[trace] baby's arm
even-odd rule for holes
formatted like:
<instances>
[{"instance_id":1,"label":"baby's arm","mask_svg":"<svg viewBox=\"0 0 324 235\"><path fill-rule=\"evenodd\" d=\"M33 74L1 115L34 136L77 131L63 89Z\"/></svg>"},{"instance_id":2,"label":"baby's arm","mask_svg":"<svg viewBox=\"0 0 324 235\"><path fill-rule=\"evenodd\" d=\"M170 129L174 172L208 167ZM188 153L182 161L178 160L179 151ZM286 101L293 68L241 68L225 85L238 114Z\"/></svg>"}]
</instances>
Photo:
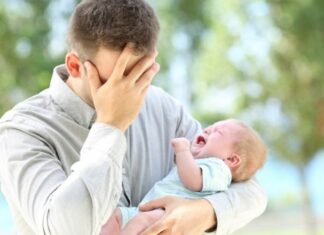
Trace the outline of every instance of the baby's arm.
<instances>
[{"instance_id":1,"label":"baby's arm","mask_svg":"<svg viewBox=\"0 0 324 235\"><path fill-rule=\"evenodd\" d=\"M176 155L176 162L179 176L184 186L188 189L192 191L201 191L203 185L202 180L203 182L201 169L194 159L194 158L190 151L190 141L185 138L176 138L171 141L171 143Z\"/></svg>"}]
</instances>

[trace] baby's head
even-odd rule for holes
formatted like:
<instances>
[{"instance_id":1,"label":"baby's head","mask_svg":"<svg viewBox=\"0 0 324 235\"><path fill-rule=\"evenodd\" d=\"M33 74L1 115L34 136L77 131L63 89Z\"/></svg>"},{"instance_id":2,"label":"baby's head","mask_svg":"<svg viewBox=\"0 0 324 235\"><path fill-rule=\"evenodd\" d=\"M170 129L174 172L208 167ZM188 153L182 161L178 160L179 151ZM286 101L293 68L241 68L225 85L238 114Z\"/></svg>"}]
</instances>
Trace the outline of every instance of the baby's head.
<instances>
[{"instance_id":1,"label":"baby's head","mask_svg":"<svg viewBox=\"0 0 324 235\"><path fill-rule=\"evenodd\" d=\"M260 167L262 167L266 159L267 149L264 143L255 130L245 124L241 121L233 119L229 119L217 122L210 126L204 129L204 132L196 137L191 146L191 151L195 158L201 158L214 156L223 160L229 167L231 169L233 181L243 181L251 178Z\"/></svg>"}]
</instances>

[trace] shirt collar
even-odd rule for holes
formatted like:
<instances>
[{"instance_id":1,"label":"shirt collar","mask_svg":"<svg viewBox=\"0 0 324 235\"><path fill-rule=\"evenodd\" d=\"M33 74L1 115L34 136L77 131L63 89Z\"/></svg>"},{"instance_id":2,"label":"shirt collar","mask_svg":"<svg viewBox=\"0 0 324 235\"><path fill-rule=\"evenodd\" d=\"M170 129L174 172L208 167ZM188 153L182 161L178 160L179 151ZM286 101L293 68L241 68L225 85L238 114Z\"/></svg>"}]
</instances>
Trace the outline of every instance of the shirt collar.
<instances>
[{"instance_id":1,"label":"shirt collar","mask_svg":"<svg viewBox=\"0 0 324 235\"><path fill-rule=\"evenodd\" d=\"M67 114L75 121L86 128L90 128L96 118L96 114L94 109L85 102L75 93L72 90L65 82L69 75L64 65L60 65L55 67L53 72L49 89L51 95L53 99L64 111Z\"/></svg>"}]
</instances>

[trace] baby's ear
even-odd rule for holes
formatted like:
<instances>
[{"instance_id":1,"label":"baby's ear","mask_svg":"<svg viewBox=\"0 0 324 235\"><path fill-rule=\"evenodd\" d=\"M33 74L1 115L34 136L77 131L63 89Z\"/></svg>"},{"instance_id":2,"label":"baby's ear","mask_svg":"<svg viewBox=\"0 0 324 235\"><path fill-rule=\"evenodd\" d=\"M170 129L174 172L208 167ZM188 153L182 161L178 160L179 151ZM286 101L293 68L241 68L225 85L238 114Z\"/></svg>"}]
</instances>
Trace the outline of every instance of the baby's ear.
<instances>
[{"instance_id":1,"label":"baby's ear","mask_svg":"<svg viewBox=\"0 0 324 235\"><path fill-rule=\"evenodd\" d=\"M228 159L226 159L228 163L230 166L231 167L235 167L239 166L240 162L241 164L241 159L240 155L239 155L235 153L234 153L230 156L226 158Z\"/></svg>"}]
</instances>

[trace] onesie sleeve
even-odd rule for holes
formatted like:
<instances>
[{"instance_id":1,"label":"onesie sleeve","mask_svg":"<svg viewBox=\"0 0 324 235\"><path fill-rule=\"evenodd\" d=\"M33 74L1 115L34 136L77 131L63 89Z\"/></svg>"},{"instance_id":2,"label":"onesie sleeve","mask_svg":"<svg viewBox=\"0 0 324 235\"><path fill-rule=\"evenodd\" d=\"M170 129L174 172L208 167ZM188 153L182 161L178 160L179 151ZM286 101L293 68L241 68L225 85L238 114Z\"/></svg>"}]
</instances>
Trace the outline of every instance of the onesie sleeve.
<instances>
[{"instance_id":1,"label":"onesie sleeve","mask_svg":"<svg viewBox=\"0 0 324 235\"><path fill-rule=\"evenodd\" d=\"M203 185L202 191L211 192L223 191L227 190L231 182L232 178L230 170L228 166L221 160L215 157L208 157L210 158L201 159L197 160L200 167L202 171Z\"/></svg>"}]
</instances>

